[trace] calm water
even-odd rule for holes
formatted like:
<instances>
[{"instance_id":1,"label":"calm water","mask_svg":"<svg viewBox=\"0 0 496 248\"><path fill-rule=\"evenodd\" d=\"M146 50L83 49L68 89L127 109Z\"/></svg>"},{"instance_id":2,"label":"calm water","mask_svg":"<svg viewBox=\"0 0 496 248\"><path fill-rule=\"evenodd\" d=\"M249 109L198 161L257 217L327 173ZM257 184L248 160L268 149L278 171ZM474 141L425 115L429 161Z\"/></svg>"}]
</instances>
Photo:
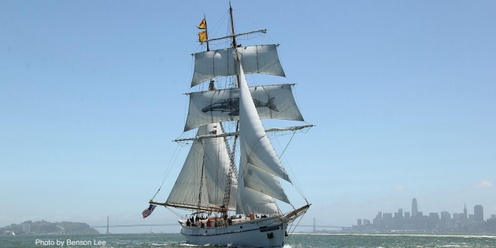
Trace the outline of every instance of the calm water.
<instances>
[{"instance_id":1,"label":"calm water","mask_svg":"<svg viewBox=\"0 0 496 248\"><path fill-rule=\"evenodd\" d=\"M369 247L380 248L388 248L411 247L420 248L424 247L455 248L461 247L474 248L492 248L496 247L496 235L427 235L405 234L294 234L287 240L285 248L314 247L314 248L335 247L365 248ZM180 234L113 234L111 235L32 235L0 236L0 247L10 248L11 247L155 247L183 247L192 247L185 244Z\"/></svg>"}]
</instances>

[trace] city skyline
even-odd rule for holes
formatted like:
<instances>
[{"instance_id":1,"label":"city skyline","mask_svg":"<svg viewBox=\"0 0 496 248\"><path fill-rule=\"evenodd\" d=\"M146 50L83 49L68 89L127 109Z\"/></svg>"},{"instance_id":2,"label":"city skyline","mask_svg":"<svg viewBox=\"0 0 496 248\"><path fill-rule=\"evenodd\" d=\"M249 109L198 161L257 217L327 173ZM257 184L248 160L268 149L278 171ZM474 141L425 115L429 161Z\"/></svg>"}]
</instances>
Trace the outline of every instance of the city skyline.
<instances>
[{"instance_id":1,"label":"city skyline","mask_svg":"<svg viewBox=\"0 0 496 248\"><path fill-rule=\"evenodd\" d=\"M413 197L410 211L403 211L403 208L398 209L396 213L390 213L379 211L375 217L371 220L366 218L361 219L357 219L356 225L351 226L354 231L370 231L374 230L387 231L399 230L420 231L430 230L433 231L455 231L462 232L466 231L471 232L496 231L496 214L491 214L490 218L484 219L484 209L482 205L478 204L473 206L473 215L468 212L466 204L463 207L463 212L451 213L447 211L425 213L419 210L417 199Z\"/></svg>"}]
</instances>

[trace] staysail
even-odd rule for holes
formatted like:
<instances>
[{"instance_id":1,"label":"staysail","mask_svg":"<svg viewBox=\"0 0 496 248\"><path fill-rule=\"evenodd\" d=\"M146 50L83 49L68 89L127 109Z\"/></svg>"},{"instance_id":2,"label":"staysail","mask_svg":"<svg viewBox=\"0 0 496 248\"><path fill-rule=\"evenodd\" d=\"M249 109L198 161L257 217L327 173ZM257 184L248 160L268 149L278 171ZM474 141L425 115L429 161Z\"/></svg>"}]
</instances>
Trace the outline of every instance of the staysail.
<instances>
[{"instance_id":1,"label":"staysail","mask_svg":"<svg viewBox=\"0 0 496 248\"><path fill-rule=\"evenodd\" d=\"M271 207L272 203L267 199L270 197L290 203L280 183L278 177L291 182L275 151L267 136L259 116L258 115L255 104L247 84L242 65L239 68L240 73L239 122L240 150L241 154L239 169L238 184L238 191L237 212L246 214L250 213L265 214L273 214L273 212L266 213L262 211L274 211ZM249 199L244 197L250 196L254 196ZM263 208L266 204L268 208Z\"/></svg>"},{"instance_id":2,"label":"staysail","mask_svg":"<svg viewBox=\"0 0 496 248\"><path fill-rule=\"evenodd\" d=\"M190 97L189 110L184 130L187 131L206 124L227 121L232 121L239 120L239 108L240 88L218 90L187 93ZM292 91L293 84L282 84L278 85L268 85L248 87L259 115L263 119L275 119L303 121L303 118L294 99Z\"/></svg>"},{"instance_id":3,"label":"staysail","mask_svg":"<svg viewBox=\"0 0 496 248\"><path fill-rule=\"evenodd\" d=\"M260 45L214 50L194 54L195 60L194 72L191 87L219 76L228 76L239 75L239 61L240 61L246 73L256 73L280 76L285 76L285 74L279 60L276 47L277 45L272 44L270 45ZM239 60L234 59L236 53L238 54Z\"/></svg>"}]
</instances>

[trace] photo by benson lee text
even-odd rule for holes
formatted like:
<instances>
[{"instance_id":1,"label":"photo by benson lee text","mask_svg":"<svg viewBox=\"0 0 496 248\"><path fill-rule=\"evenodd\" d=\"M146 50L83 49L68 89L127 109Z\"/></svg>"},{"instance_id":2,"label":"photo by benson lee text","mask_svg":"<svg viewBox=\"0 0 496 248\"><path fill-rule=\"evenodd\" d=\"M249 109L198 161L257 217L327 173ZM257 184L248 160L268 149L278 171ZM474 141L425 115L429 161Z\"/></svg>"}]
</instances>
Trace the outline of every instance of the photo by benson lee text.
<instances>
[{"instance_id":1,"label":"photo by benson lee text","mask_svg":"<svg viewBox=\"0 0 496 248\"><path fill-rule=\"evenodd\" d=\"M56 246L60 247L77 246L102 246L106 245L106 241L92 239L94 240L75 240L67 239L63 240L59 239L36 239L35 241L35 245L38 246Z\"/></svg>"}]
</instances>

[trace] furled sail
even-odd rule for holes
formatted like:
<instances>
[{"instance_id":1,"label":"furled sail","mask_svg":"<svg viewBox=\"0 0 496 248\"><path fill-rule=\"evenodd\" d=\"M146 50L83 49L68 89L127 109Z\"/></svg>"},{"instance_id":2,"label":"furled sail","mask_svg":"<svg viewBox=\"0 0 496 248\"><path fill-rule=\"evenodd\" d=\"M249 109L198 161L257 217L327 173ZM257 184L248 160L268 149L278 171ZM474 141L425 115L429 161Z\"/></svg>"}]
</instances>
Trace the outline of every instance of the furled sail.
<instances>
[{"instance_id":1,"label":"furled sail","mask_svg":"<svg viewBox=\"0 0 496 248\"><path fill-rule=\"evenodd\" d=\"M285 76L284 72L280 63L276 47L278 45L259 45L242 47L213 50L194 54L195 58L195 64L193 77L191 87L219 76L226 76L239 75L238 66L239 62L234 57L236 53L239 55L239 60L243 66L245 73L256 73L280 76Z\"/></svg>"},{"instance_id":2,"label":"furled sail","mask_svg":"<svg viewBox=\"0 0 496 248\"><path fill-rule=\"evenodd\" d=\"M240 150L241 154L240 163L240 174L238 180L238 196L237 211L241 213L250 213L245 211L249 209L258 209L263 205L267 203L267 197L247 199L243 197L249 194L261 194L275 198L285 202L289 201L282 188L278 178L279 177L291 182L286 172L272 146L267 136L257 111L246 81L242 65L240 65L240 71L239 122ZM258 193L249 193L253 190ZM261 212L254 212L261 214Z\"/></svg>"},{"instance_id":3,"label":"furled sail","mask_svg":"<svg viewBox=\"0 0 496 248\"><path fill-rule=\"evenodd\" d=\"M239 88L233 88L220 90L189 93L190 97L190 101L188 114L185 126L185 131L210 123L239 120ZM252 97L259 116L263 119L273 119L294 120L303 121L303 118L295 102L292 91L293 84L281 84L277 85L254 86L249 88Z\"/></svg>"},{"instance_id":4,"label":"furled sail","mask_svg":"<svg viewBox=\"0 0 496 248\"><path fill-rule=\"evenodd\" d=\"M182 169L170 194L166 202L167 204L182 207L220 208L223 204L225 188L229 167L231 163L224 138L214 138L201 141L194 141ZM213 134L221 134L222 130L219 123L215 123L199 127L198 135ZM236 181L235 177L231 187L235 187L231 191L235 193ZM230 209L234 209L235 204L233 200L229 207Z\"/></svg>"}]
</instances>

